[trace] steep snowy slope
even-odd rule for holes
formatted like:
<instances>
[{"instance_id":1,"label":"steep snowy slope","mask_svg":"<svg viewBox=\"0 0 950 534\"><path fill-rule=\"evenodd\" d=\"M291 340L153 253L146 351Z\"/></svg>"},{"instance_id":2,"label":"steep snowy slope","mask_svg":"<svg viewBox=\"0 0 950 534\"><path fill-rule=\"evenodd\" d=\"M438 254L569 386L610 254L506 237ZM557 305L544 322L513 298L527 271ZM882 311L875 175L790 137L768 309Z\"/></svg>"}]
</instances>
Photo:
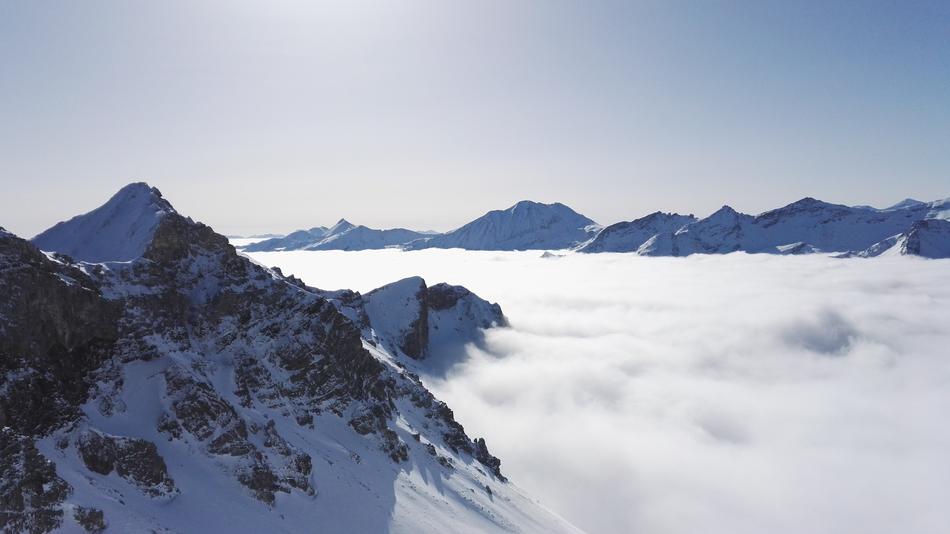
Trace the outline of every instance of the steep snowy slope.
<instances>
[{"instance_id":1,"label":"steep snowy slope","mask_svg":"<svg viewBox=\"0 0 950 534\"><path fill-rule=\"evenodd\" d=\"M272 239L255 243L246 247L244 251L251 252L287 250L347 250L351 251L360 250L379 249L403 244L430 235L430 234L400 228L383 230L354 225L343 218L330 228L321 227L308 230L303 230L295 232L282 239Z\"/></svg>"},{"instance_id":2,"label":"steep snowy slope","mask_svg":"<svg viewBox=\"0 0 950 534\"><path fill-rule=\"evenodd\" d=\"M941 203L901 203L902 207L880 210L831 204L810 198L806 198L781 208L753 216L738 213L726 206L711 216L677 230L656 235L641 246L638 252L643 255L666 256L683 256L696 253L725 253L735 251L779 253L786 253L790 250L801 251L835 251L862 250L880 241L903 231L919 220L941 212Z\"/></svg>"},{"instance_id":3,"label":"steep snowy slope","mask_svg":"<svg viewBox=\"0 0 950 534\"><path fill-rule=\"evenodd\" d=\"M589 239L600 229L595 222L560 203L544 204L528 201L522 201L507 209L492 211L457 229L444 234L418 240L408 244L406 248L412 250L428 248L459 248L473 250L516 250L572 248Z\"/></svg>"},{"instance_id":4,"label":"steep snowy slope","mask_svg":"<svg viewBox=\"0 0 950 534\"><path fill-rule=\"evenodd\" d=\"M59 223L33 238L33 243L42 250L55 250L79 260L94 262L103 261L127 261L141 256L151 240L155 230L163 217L174 210L162 197L160 192L144 183L133 183L124 187L102 206L90 212Z\"/></svg>"},{"instance_id":5,"label":"steep snowy slope","mask_svg":"<svg viewBox=\"0 0 950 534\"><path fill-rule=\"evenodd\" d=\"M574 532L573 528L529 499L506 480L484 441L469 438L448 407L434 398L405 364L414 362L393 346L383 323L369 319L379 309L386 310L386 321L398 324L403 292L382 290L363 297L351 291L324 292L264 268L237 254L223 236L170 210L161 219L140 257L123 262L73 264L4 232L0 237L0 340L0 503L0 528L13 531L98 530L103 524L117 532ZM418 279L408 285L425 290L426 312L467 321L464 303L481 301L462 288L427 286ZM475 332L481 324L460 327Z\"/></svg>"},{"instance_id":6,"label":"steep snowy slope","mask_svg":"<svg viewBox=\"0 0 950 534\"><path fill-rule=\"evenodd\" d=\"M633 252L654 235L665 232L673 232L697 220L693 215L681 215L674 213L656 212L633 221L615 223L604 228L592 239L577 249L580 252L588 253L599 252Z\"/></svg>"},{"instance_id":7,"label":"steep snowy slope","mask_svg":"<svg viewBox=\"0 0 950 534\"><path fill-rule=\"evenodd\" d=\"M886 239L856 254L857 256L866 257L898 255L911 255L929 258L950 258L950 221L939 219L929 219L914 223L909 230Z\"/></svg>"}]
</instances>

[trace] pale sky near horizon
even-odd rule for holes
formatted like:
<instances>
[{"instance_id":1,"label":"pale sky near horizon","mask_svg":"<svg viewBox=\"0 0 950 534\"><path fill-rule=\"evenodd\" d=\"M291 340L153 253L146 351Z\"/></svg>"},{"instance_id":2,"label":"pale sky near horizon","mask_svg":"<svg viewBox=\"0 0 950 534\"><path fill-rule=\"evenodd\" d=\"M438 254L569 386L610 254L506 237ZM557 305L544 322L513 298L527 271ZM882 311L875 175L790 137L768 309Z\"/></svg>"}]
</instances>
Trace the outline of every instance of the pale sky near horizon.
<instances>
[{"instance_id":1,"label":"pale sky near horizon","mask_svg":"<svg viewBox=\"0 0 950 534\"><path fill-rule=\"evenodd\" d=\"M282 232L346 219L370 226L446 230L521 199L562 202L602 223L630 220L656 210L707 215L725 203L752 214L810 196L837 203L886 206L909 196L928 201L950 193L950 2L720 1L478 1L332 2L223 0L150 2L6 0L0 8L0 225L27 238L56 222L98 206L125 183L144 180L160 188L177 209L226 233Z\"/></svg>"}]
</instances>

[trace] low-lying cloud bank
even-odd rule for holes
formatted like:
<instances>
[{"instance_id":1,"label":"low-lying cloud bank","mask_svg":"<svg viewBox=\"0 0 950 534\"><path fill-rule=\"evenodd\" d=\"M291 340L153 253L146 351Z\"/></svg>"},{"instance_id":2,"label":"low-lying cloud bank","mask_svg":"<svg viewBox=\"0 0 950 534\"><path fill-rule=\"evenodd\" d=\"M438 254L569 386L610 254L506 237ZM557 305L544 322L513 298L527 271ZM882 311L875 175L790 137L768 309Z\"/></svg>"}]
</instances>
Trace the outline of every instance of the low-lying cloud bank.
<instances>
[{"instance_id":1,"label":"low-lying cloud bank","mask_svg":"<svg viewBox=\"0 0 950 534\"><path fill-rule=\"evenodd\" d=\"M950 524L950 426L945 422L950 409L950 262L895 258L868 260L743 255L652 258L608 254L542 259L539 253L420 252L372 251L357 253L265 253L252 256L323 288L348 287L364 291L405 276L421 273L427 280L462 284L502 306L513 326L488 332L485 350L470 348L470 359L454 368L445 380L428 379L436 394L446 400L472 435L484 435L513 481L582 528L594 533L937 533Z\"/></svg>"}]
</instances>

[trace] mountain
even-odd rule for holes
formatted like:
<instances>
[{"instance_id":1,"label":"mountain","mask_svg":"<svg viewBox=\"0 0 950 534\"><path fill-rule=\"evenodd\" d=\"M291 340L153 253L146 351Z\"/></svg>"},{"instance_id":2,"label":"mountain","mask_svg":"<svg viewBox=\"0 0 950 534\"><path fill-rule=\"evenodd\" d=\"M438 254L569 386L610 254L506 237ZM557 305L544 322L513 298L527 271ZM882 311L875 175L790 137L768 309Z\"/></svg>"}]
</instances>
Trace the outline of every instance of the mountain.
<instances>
[{"instance_id":1,"label":"mountain","mask_svg":"<svg viewBox=\"0 0 950 534\"><path fill-rule=\"evenodd\" d=\"M350 291L323 291L248 260L209 227L178 214L156 190L148 187L150 202L111 202L92 213L114 235L140 235L141 215L161 211L137 257L125 246L109 252L96 240L59 244L77 257L95 255L105 263L75 263L72 257L39 250L35 245L0 230L0 410L0 529L5 531L174 532L577 532L571 526L534 502L506 479L483 439L471 439L448 406L433 397L413 369L438 359L440 352L503 320L500 309L462 288L409 279L364 295ZM81 220L66 231L89 226Z\"/></svg>"},{"instance_id":2,"label":"mountain","mask_svg":"<svg viewBox=\"0 0 950 534\"><path fill-rule=\"evenodd\" d=\"M285 234L271 233L262 233L264 234L240 235L225 235L230 239L261 239L280 238L285 237ZM324 232L327 228L323 228Z\"/></svg>"},{"instance_id":3,"label":"mountain","mask_svg":"<svg viewBox=\"0 0 950 534\"><path fill-rule=\"evenodd\" d=\"M92 262L109 261L127 261L142 256L161 220L173 210L168 202L163 199L160 192L144 183L131 183L122 188L102 206L90 212L59 223L33 238L33 244L44 250L55 250L79 260Z\"/></svg>"},{"instance_id":4,"label":"mountain","mask_svg":"<svg viewBox=\"0 0 950 534\"><path fill-rule=\"evenodd\" d=\"M856 254L861 257L889 256L894 255L910 255L931 258L950 258L950 221L942 219L929 219L915 222L909 230L883 240Z\"/></svg>"},{"instance_id":5,"label":"mountain","mask_svg":"<svg viewBox=\"0 0 950 534\"><path fill-rule=\"evenodd\" d=\"M491 211L457 229L447 233L414 241L406 245L405 249L412 250L431 248L459 248L471 250L507 250L562 249L571 248L591 238L599 228L595 222L560 203L545 204L529 201L522 201L507 209Z\"/></svg>"},{"instance_id":6,"label":"mountain","mask_svg":"<svg viewBox=\"0 0 950 534\"><path fill-rule=\"evenodd\" d=\"M921 209L926 209L926 215L921 219L939 219L950 220L950 197L926 203Z\"/></svg>"},{"instance_id":7,"label":"mountain","mask_svg":"<svg viewBox=\"0 0 950 534\"><path fill-rule=\"evenodd\" d=\"M382 230L369 228L361 225L357 226L342 219L330 228L321 227L294 232L284 238L270 239L249 245L243 249L247 252L290 250L345 250L349 251L377 249L400 245L429 235L430 234L399 228Z\"/></svg>"},{"instance_id":8,"label":"mountain","mask_svg":"<svg viewBox=\"0 0 950 534\"><path fill-rule=\"evenodd\" d=\"M889 211L920 207L928 203L926 203L915 199L907 198L889 207L880 211Z\"/></svg>"},{"instance_id":9,"label":"mountain","mask_svg":"<svg viewBox=\"0 0 950 534\"><path fill-rule=\"evenodd\" d=\"M754 216L739 213L727 206L706 218L673 231L660 233L646 241L637 251L641 255L664 256L684 256L696 253L726 253L736 251L778 253L817 251L829 252L855 250L863 250L886 238L903 232L917 221L947 213L945 201L926 203L903 203L904 207L882 210L831 204L811 198L805 198L792 204Z\"/></svg>"},{"instance_id":10,"label":"mountain","mask_svg":"<svg viewBox=\"0 0 950 534\"><path fill-rule=\"evenodd\" d=\"M326 235L328 228L322 226L309 229L298 230L284 236L271 238L262 240L243 247L243 250L250 252L261 251L296 250L301 249L321 239Z\"/></svg>"},{"instance_id":11,"label":"mountain","mask_svg":"<svg viewBox=\"0 0 950 534\"><path fill-rule=\"evenodd\" d=\"M590 253L599 252L635 252L639 247L653 236L665 232L673 232L698 220L692 215L681 215L674 213L664 213L659 211L633 221L615 223L604 228L592 239L577 249L578 252Z\"/></svg>"},{"instance_id":12,"label":"mountain","mask_svg":"<svg viewBox=\"0 0 950 534\"><path fill-rule=\"evenodd\" d=\"M414 360L431 360L421 367L431 373L434 365L438 365L443 372L461 356L453 349L463 347L467 343L480 341L483 330L498 326L507 326L507 321L498 305L484 300L462 287L443 284L427 287L423 279L418 277L410 277L369 292L363 298L362 307L373 330L372 335L379 342L387 345L388 352L403 354ZM432 363L433 358L441 361Z\"/></svg>"}]
</instances>

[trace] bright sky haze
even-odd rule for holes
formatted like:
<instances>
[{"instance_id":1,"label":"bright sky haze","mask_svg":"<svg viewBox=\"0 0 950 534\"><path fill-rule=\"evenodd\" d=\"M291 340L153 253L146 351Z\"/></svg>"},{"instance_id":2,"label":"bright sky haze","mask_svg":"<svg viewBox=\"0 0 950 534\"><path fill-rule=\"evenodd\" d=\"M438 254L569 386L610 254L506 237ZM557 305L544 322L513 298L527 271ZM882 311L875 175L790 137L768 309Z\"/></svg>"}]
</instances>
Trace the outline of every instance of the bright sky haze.
<instances>
[{"instance_id":1,"label":"bright sky haze","mask_svg":"<svg viewBox=\"0 0 950 534\"><path fill-rule=\"evenodd\" d=\"M28 238L58 221L96 207L127 182L144 180L158 187L178 209L227 233L279 232L332 223L341 217L369 226L446 230L522 199L563 202L603 224L635 218L656 210L707 215L725 203L752 214L810 196L846 204L888 205L910 196L930 201L950 193L950 2L762 2L365 1L43 2L12 0L0 3L0 225Z\"/></svg>"}]
</instances>

